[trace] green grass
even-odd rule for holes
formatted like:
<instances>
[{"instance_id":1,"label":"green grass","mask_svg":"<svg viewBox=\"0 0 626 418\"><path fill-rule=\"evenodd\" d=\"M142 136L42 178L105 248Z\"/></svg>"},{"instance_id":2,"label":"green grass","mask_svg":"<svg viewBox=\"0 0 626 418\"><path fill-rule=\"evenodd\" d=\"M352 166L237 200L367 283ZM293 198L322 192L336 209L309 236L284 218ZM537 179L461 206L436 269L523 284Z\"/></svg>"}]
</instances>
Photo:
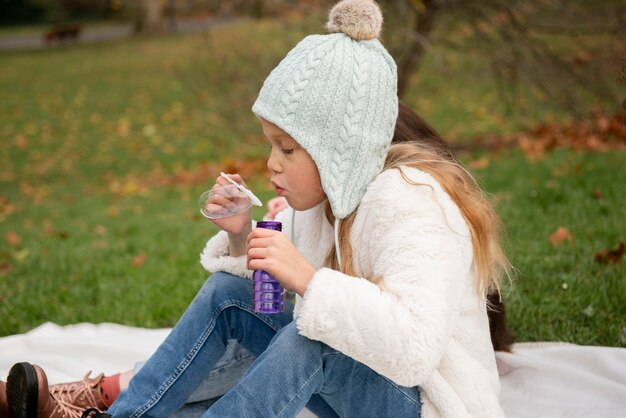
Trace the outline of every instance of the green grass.
<instances>
[{"instance_id":1,"label":"green grass","mask_svg":"<svg viewBox=\"0 0 626 418\"><path fill-rule=\"evenodd\" d=\"M147 327L172 326L207 276L199 264L199 253L216 228L198 214L196 198L213 183L212 175L239 160L260 159L264 153L260 128L249 109L265 76L301 37L318 29L308 22L287 25L265 20L216 29L208 35L183 35L5 54L0 69L0 265L0 336L24 332L48 320L61 324L108 321ZM625 153L579 154L568 151L552 152L539 162L528 162L519 151L490 155L489 167L475 171L487 191L495 196L508 233L508 252L518 272L506 301L510 326L520 341L559 340L583 344L624 345L624 264L601 265L594 261L594 252L614 247L624 238ZM475 58L441 50L427 58L407 100L447 137L461 143L476 135L513 133L539 119L557 119L563 115L547 101L533 102L528 94L514 119L498 103L496 91ZM548 237L560 226L566 227L576 239L555 247ZM264 200L271 196L264 172L249 179ZM592 197L593 191L602 193L600 200Z\"/></svg>"},{"instance_id":2,"label":"green grass","mask_svg":"<svg viewBox=\"0 0 626 418\"><path fill-rule=\"evenodd\" d=\"M624 192L626 154L590 154L562 151L553 153L540 162L530 163L519 153L510 153L493 157L490 166L477 172L485 188L493 194L507 230L508 253L517 271L512 286L506 295L507 316L512 329L519 341L567 341L583 344L621 346L626 345L625 318L626 272L623 264L601 264L595 261L594 253L608 249L615 249L620 241L624 241L626 196ZM572 234L573 240L558 244L551 243L549 237L560 227L564 227Z\"/></svg>"}]
</instances>

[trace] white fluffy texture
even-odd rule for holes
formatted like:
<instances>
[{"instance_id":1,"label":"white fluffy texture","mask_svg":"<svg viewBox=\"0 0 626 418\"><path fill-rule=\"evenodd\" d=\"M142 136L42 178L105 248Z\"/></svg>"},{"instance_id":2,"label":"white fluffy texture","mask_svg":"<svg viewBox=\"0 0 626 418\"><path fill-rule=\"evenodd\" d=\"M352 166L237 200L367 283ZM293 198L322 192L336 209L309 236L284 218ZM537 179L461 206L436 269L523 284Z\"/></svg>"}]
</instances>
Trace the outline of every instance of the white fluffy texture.
<instances>
[{"instance_id":1,"label":"white fluffy texture","mask_svg":"<svg viewBox=\"0 0 626 418\"><path fill-rule=\"evenodd\" d=\"M306 212L296 212L295 244L302 253L318 270L310 283L303 299L297 296L295 317L301 334L324 343L363 363L375 371L403 386L419 386L423 404L422 417L502 417L503 413L498 401L499 383L494 354L491 344L485 302L477 293L475 277L472 268L472 248L469 230L456 205L430 175L416 169L404 168L405 174L423 186L414 186L405 182L398 170L386 170L371 183L359 207L352 231L355 268L362 277L382 278L377 284L359 277L353 277L322 267L323 260L333 241L333 229L323 218L323 204ZM285 211L286 219L292 211Z\"/></svg>"},{"instance_id":2,"label":"white fluffy texture","mask_svg":"<svg viewBox=\"0 0 626 418\"><path fill-rule=\"evenodd\" d=\"M379 37L383 22L383 17L379 7L373 0L343 0L334 6L330 11L327 26L328 31L332 33L344 33L357 41L374 39Z\"/></svg>"},{"instance_id":3,"label":"white fluffy texture","mask_svg":"<svg viewBox=\"0 0 626 418\"><path fill-rule=\"evenodd\" d=\"M229 240L226 231L221 231L208 241L200 257L200 261L205 270L212 272L224 271L242 277L251 278L253 272L247 268L247 258L245 255L238 257L231 257L229 254Z\"/></svg>"}]
</instances>

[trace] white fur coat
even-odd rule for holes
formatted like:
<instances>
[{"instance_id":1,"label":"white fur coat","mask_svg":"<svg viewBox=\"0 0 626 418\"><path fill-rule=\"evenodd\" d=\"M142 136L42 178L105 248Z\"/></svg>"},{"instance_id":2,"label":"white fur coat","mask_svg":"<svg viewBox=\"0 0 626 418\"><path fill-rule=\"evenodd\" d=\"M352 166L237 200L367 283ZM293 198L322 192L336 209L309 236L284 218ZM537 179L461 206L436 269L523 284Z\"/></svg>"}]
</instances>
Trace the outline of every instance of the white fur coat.
<instances>
[{"instance_id":1,"label":"white fur coat","mask_svg":"<svg viewBox=\"0 0 626 418\"><path fill-rule=\"evenodd\" d=\"M472 246L469 230L457 206L430 175L412 168L403 168L403 172L419 186L408 184L397 169L384 171L371 183L360 205L351 233L355 267L360 277L352 277L321 266L328 250L334 241L333 229L324 216L323 204L304 212L295 212L295 227L292 231L292 209L284 210L279 216L285 233L290 236L301 253L318 268L303 298L297 298L294 316L301 335L323 342L364 364L402 386L418 386L420 391L423 417L504 417L498 401L499 380L492 348L484 299L478 296L472 265ZM228 236L221 231L208 242L201 256L202 265L211 272L220 271L251 277L251 271L247 270L245 257L228 257ZM375 284L362 277L382 279Z\"/></svg>"}]
</instances>

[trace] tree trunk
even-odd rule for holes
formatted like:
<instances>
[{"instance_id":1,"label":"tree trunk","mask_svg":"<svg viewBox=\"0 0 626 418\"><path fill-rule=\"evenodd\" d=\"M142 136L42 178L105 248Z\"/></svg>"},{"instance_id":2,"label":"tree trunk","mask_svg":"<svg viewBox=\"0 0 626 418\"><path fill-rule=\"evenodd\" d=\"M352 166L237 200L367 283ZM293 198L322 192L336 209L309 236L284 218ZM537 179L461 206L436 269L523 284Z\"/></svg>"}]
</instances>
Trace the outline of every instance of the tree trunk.
<instances>
[{"instance_id":1,"label":"tree trunk","mask_svg":"<svg viewBox=\"0 0 626 418\"><path fill-rule=\"evenodd\" d=\"M165 3L160 0L139 0L137 9L136 11L134 27L135 33L148 34L157 34L163 32L163 11Z\"/></svg>"},{"instance_id":2,"label":"tree trunk","mask_svg":"<svg viewBox=\"0 0 626 418\"><path fill-rule=\"evenodd\" d=\"M416 21L416 27L414 33L410 38L411 45L408 51L406 58L400 64L398 70L398 96L402 98L410 85L412 75L421 63L431 33L434 25L437 8L434 0L423 0L424 10L420 12Z\"/></svg>"}]
</instances>

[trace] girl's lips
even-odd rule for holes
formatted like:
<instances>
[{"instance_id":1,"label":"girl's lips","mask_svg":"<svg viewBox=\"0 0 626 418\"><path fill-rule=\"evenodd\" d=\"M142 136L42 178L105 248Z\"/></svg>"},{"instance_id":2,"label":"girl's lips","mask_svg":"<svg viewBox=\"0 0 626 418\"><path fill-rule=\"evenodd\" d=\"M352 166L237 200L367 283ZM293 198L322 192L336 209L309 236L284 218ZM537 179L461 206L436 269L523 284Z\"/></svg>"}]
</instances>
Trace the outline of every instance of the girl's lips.
<instances>
[{"instance_id":1,"label":"girl's lips","mask_svg":"<svg viewBox=\"0 0 626 418\"><path fill-rule=\"evenodd\" d=\"M273 187L274 186L276 193L280 196L284 193L285 189L277 185L276 183L272 182Z\"/></svg>"}]
</instances>

